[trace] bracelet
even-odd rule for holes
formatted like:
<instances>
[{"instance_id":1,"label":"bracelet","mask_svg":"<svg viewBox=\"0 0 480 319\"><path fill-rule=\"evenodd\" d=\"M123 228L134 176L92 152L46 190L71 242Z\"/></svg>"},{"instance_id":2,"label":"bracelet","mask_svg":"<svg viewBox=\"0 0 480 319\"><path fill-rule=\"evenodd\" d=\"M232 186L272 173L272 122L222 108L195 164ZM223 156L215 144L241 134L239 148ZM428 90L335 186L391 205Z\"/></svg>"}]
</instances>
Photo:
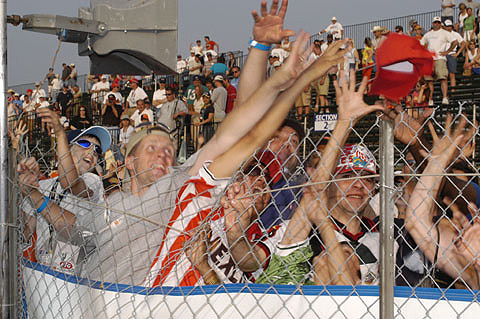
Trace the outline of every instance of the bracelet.
<instances>
[{"instance_id":1,"label":"bracelet","mask_svg":"<svg viewBox=\"0 0 480 319\"><path fill-rule=\"evenodd\" d=\"M249 45L251 47L264 51L269 52L271 48L271 46L262 44L254 40L250 40Z\"/></svg>"},{"instance_id":2,"label":"bracelet","mask_svg":"<svg viewBox=\"0 0 480 319\"><path fill-rule=\"evenodd\" d=\"M40 214L44 211L48 204L50 200L50 198L44 196L44 200L41 205L41 206L37 208L36 212L38 213L36 214Z\"/></svg>"}]
</instances>

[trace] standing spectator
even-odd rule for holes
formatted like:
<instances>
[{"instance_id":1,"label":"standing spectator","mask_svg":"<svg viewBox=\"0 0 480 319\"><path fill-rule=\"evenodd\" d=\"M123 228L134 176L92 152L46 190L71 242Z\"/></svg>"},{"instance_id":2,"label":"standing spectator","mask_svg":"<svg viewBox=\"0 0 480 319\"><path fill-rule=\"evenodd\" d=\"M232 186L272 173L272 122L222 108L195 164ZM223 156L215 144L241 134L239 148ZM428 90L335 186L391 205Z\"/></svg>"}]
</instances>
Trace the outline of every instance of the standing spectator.
<instances>
[{"instance_id":1,"label":"standing spectator","mask_svg":"<svg viewBox=\"0 0 480 319\"><path fill-rule=\"evenodd\" d=\"M24 97L23 106L23 110L26 117L26 126L29 132L30 136L31 138L32 136L35 120L35 113L36 105L35 101L31 100L29 95L25 95Z\"/></svg>"},{"instance_id":2,"label":"standing spectator","mask_svg":"<svg viewBox=\"0 0 480 319\"><path fill-rule=\"evenodd\" d=\"M190 62L195 59L195 53L192 49L190 52L190 56L186 59L187 67L188 68L189 68Z\"/></svg>"},{"instance_id":3,"label":"standing spectator","mask_svg":"<svg viewBox=\"0 0 480 319\"><path fill-rule=\"evenodd\" d=\"M138 85L138 80L134 78L130 80L130 85L131 91L130 91L126 101L126 109L135 107L137 105L137 101L139 100L143 100L148 97L144 90L140 87Z\"/></svg>"},{"instance_id":4,"label":"standing spectator","mask_svg":"<svg viewBox=\"0 0 480 319\"><path fill-rule=\"evenodd\" d=\"M71 92L69 90L66 84L65 83L62 89L62 90L57 96L56 100L56 104L57 108L59 108L61 112L61 116L68 117L67 114L70 114L70 109L72 105L73 101L73 96Z\"/></svg>"},{"instance_id":5,"label":"standing spectator","mask_svg":"<svg viewBox=\"0 0 480 319\"><path fill-rule=\"evenodd\" d=\"M202 91L202 95L204 92L209 92L209 90L206 86L202 85L201 81L200 76L197 75L192 78L192 84L187 87L184 94L184 100L186 100L188 107L189 107L194 104L195 98L195 88L197 87L201 87Z\"/></svg>"},{"instance_id":6,"label":"standing spectator","mask_svg":"<svg viewBox=\"0 0 480 319\"><path fill-rule=\"evenodd\" d=\"M315 90L316 94L316 100L314 109L316 113L320 110L320 106L323 109L328 106L328 102L327 98L329 85L329 78L327 73L317 80L312 82L311 85ZM309 62L317 60L322 54L321 46L321 42L319 40L315 40L312 52L309 57ZM328 108L326 110L328 113Z\"/></svg>"},{"instance_id":7,"label":"standing spectator","mask_svg":"<svg viewBox=\"0 0 480 319\"><path fill-rule=\"evenodd\" d=\"M234 55L232 51L231 50L228 54L228 75L231 75L233 71L232 69L237 65L235 56Z\"/></svg>"},{"instance_id":8,"label":"standing spectator","mask_svg":"<svg viewBox=\"0 0 480 319\"><path fill-rule=\"evenodd\" d=\"M144 115L148 116L148 121L153 124L153 119L154 119L152 110L148 108L147 110L144 100L140 99L139 98L136 102L137 108L136 110L130 118L133 121L135 128L142 123L142 116Z\"/></svg>"},{"instance_id":9,"label":"standing spectator","mask_svg":"<svg viewBox=\"0 0 480 319\"><path fill-rule=\"evenodd\" d=\"M201 44L201 40L196 40L196 45L190 44L190 50L194 52L196 56L198 54L202 56L204 55L203 49L204 51L204 49Z\"/></svg>"},{"instance_id":10,"label":"standing spectator","mask_svg":"<svg viewBox=\"0 0 480 319\"><path fill-rule=\"evenodd\" d=\"M49 71L47 75L46 76L48 83L47 89L48 95L48 96L51 100L52 96L52 91L53 87L52 82L55 77L55 74L53 73L54 69L53 68L49 68Z\"/></svg>"},{"instance_id":11,"label":"standing spectator","mask_svg":"<svg viewBox=\"0 0 480 319\"><path fill-rule=\"evenodd\" d=\"M279 62L282 63L283 63L286 58L287 58L289 53L282 48L281 44L276 44L276 47L270 51L272 56L276 56L279 58Z\"/></svg>"},{"instance_id":12,"label":"standing spectator","mask_svg":"<svg viewBox=\"0 0 480 319\"><path fill-rule=\"evenodd\" d=\"M373 35L374 33L374 38L372 41L373 46L374 50L375 51L387 37L382 34L384 28L380 26L374 26L374 28L372 29Z\"/></svg>"},{"instance_id":13,"label":"standing spectator","mask_svg":"<svg viewBox=\"0 0 480 319\"><path fill-rule=\"evenodd\" d=\"M462 53L465 48L465 43L463 39L460 34L453 30L453 24L451 20L447 19L444 23L445 25L445 29L449 34L450 38L450 42L449 46L453 45L454 47L446 57L447 61L447 67L449 75L450 81L451 93L455 92L456 82L455 74L457 71L457 59L460 53Z\"/></svg>"},{"instance_id":14,"label":"standing spectator","mask_svg":"<svg viewBox=\"0 0 480 319\"><path fill-rule=\"evenodd\" d=\"M206 55L207 59L204 63L203 73L205 78L207 78L212 73L211 69L215 62L213 59L212 53L208 51Z\"/></svg>"},{"instance_id":15,"label":"standing spectator","mask_svg":"<svg viewBox=\"0 0 480 319\"><path fill-rule=\"evenodd\" d=\"M303 114L307 115L308 114L310 113L311 97L311 88L310 84L306 86L305 86L302 93L298 96L295 102L297 120L303 120Z\"/></svg>"},{"instance_id":16,"label":"standing spectator","mask_svg":"<svg viewBox=\"0 0 480 319\"><path fill-rule=\"evenodd\" d=\"M219 49L219 45L214 41L212 39L211 41L209 36L205 36L204 38L205 42L205 48L208 52L208 50L213 50L218 54L220 52ZM216 46L216 50L215 48Z\"/></svg>"},{"instance_id":17,"label":"standing spectator","mask_svg":"<svg viewBox=\"0 0 480 319\"><path fill-rule=\"evenodd\" d=\"M91 87L90 90L91 102L92 112L96 112L99 106L99 101L98 96L100 92L99 81L99 77L97 76L95 76L93 80L94 82Z\"/></svg>"},{"instance_id":18,"label":"standing spectator","mask_svg":"<svg viewBox=\"0 0 480 319\"><path fill-rule=\"evenodd\" d=\"M79 110L82 98L82 93L78 85L75 84L72 89L73 99L73 116L78 116L79 114Z\"/></svg>"},{"instance_id":19,"label":"standing spectator","mask_svg":"<svg viewBox=\"0 0 480 319\"><path fill-rule=\"evenodd\" d=\"M187 114L188 110L183 101L176 98L174 92L172 88L167 88L166 91L167 100L160 109L157 109L156 114L157 123L161 123L166 126L171 130L177 129L176 121L177 117L184 116ZM179 133L177 131L177 136Z\"/></svg>"},{"instance_id":20,"label":"standing spectator","mask_svg":"<svg viewBox=\"0 0 480 319\"><path fill-rule=\"evenodd\" d=\"M97 98L98 110L100 110L101 106L102 105L105 98L110 90L110 85L108 81L108 76L104 74L104 75L101 76L101 80L97 85L97 89L98 93L97 94Z\"/></svg>"},{"instance_id":21,"label":"standing spectator","mask_svg":"<svg viewBox=\"0 0 480 319\"><path fill-rule=\"evenodd\" d=\"M230 82L232 86L234 86L237 91L238 91L238 87L240 76L241 71L240 67L236 66L235 65L232 69L232 73L233 77Z\"/></svg>"},{"instance_id":22,"label":"standing spectator","mask_svg":"<svg viewBox=\"0 0 480 319\"><path fill-rule=\"evenodd\" d=\"M421 26L417 24L415 27L413 37L414 37L418 40L420 41L423 37L423 31Z\"/></svg>"},{"instance_id":23,"label":"standing spectator","mask_svg":"<svg viewBox=\"0 0 480 319\"><path fill-rule=\"evenodd\" d=\"M113 94L115 97L116 101L115 103L122 106L123 97L119 91L119 85L117 82L113 82L111 86L111 91L107 93L103 101L103 103L104 105L107 101L109 95Z\"/></svg>"},{"instance_id":24,"label":"standing spectator","mask_svg":"<svg viewBox=\"0 0 480 319\"><path fill-rule=\"evenodd\" d=\"M199 150L198 149L198 141L197 139L199 135L199 125L195 125L201 121L201 111L204 105L204 101L203 96L204 92L200 86L195 86L195 99L193 105L191 104L188 105L188 110L191 117L191 123L190 130L191 138L193 142L195 151Z\"/></svg>"},{"instance_id":25,"label":"standing spectator","mask_svg":"<svg viewBox=\"0 0 480 319\"><path fill-rule=\"evenodd\" d=\"M412 19L413 20L409 20L409 24L408 22L410 28L408 32L408 36L409 35L413 37L415 33L415 29L418 24L418 22L417 21Z\"/></svg>"},{"instance_id":26,"label":"standing spectator","mask_svg":"<svg viewBox=\"0 0 480 319\"><path fill-rule=\"evenodd\" d=\"M292 48L292 44L289 39L289 36L285 36L287 37L284 37L282 42L281 45L282 49L283 49L288 53L290 52Z\"/></svg>"},{"instance_id":27,"label":"standing spectator","mask_svg":"<svg viewBox=\"0 0 480 319\"><path fill-rule=\"evenodd\" d=\"M79 109L79 114L78 116L74 116L70 121L70 127L72 130L81 129L86 129L92 126L93 124L91 118L88 116L86 107L82 105Z\"/></svg>"},{"instance_id":28,"label":"standing spectator","mask_svg":"<svg viewBox=\"0 0 480 319\"><path fill-rule=\"evenodd\" d=\"M44 89L42 88L41 87L41 83L39 82L35 82L35 87L33 90L32 99L38 103L39 103L39 100L40 96L47 96Z\"/></svg>"},{"instance_id":29,"label":"standing spectator","mask_svg":"<svg viewBox=\"0 0 480 319\"><path fill-rule=\"evenodd\" d=\"M185 60L183 60L181 55L177 55L176 72L180 74L181 74L186 70L187 66Z\"/></svg>"},{"instance_id":30,"label":"standing spectator","mask_svg":"<svg viewBox=\"0 0 480 319\"><path fill-rule=\"evenodd\" d=\"M426 33L421 40L421 44L427 47L429 51L435 52L434 61L434 77L430 76L425 76L425 80L428 82L430 91L429 102L429 106L433 106L433 92L434 88L433 83L434 78L440 80L442 95L442 104L449 104L447 93L448 88L447 81L448 71L446 61L446 55L452 51L453 45L445 51L445 49L450 43L450 35L448 32L441 28L441 18L437 16L433 18L432 25L432 30Z\"/></svg>"},{"instance_id":31,"label":"standing spectator","mask_svg":"<svg viewBox=\"0 0 480 319\"><path fill-rule=\"evenodd\" d=\"M189 74L191 79L194 75L200 75L202 72L203 65L201 60L201 56L198 54L196 54L194 58L194 59L189 61Z\"/></svg>"},{"instance_id":32,"label":"standing spectator","mask_svg":"<svg viewBox=\"0 0 480 319\"><path fill-rule=\"evenodd\" d=\"M373 45L371 39L367 36L364 41L364 45L365 45L364 49L362 51L362 63L363 73L363 77L367 77L369 81L370 80L373 69ZM369 90L369 87L366 89Z\"/></svg>"},{"instance_id":33,"label":"standing spectator","mask_svg":"<svg viewBox=\"0 0 480 319\"><path fill-rule=\"evenodd\" d=\"M154 105L157 109L161 107L163 103L165 103L167 101L166 96L166 79L164 78L160 78L159 81L159 88L154 92L153 97L153 107Z\"/></svg>"},{"instance_id":34,"label":"standing spectator","mask_svg":"<svg viewBox=\"0 0 480 319\"><path fill-rule=\"evenodd\" d=\"M213 76L220 75L221 75L224 77L226 76L228 69L226 65L225 64L225 59L222 53L217 59L217 61L210 69Z\"/></svg>"},{"instance_id":35,"label":"standing spectator","mask_svg":"<svg viewBox=\"0 0 480 319\"><path fill-rule=\"evenodd\" d=\"M400 34L404 34L404 31L403 26L399 25L398 24L395 28L395 33Z\"/></svg>"},{"instance_id":36,"label":"standing spectator","mask_svg":"<svg viewBox=\"0 0 480 319\"><path fill-rule=\"evenodd\" d=\"M106 101L103 105L101 112L102 118L102 125L105 126L118 126L120 122L120 116L122 112L122 105L118 104L116 96L112 93L109 93L109 94Z\"/></svg>"},{"instance_id":37,"label":"standing spectator","mask_svg":"<svg viewBox=\"0 0 480 319\"><path fill-rule=\"evenodd\" d=\"M71 70L67 65L66 63L63 63L62 66L63 67L61 81L62 79L62 84L65 84L68 80Z\"/></svg>"},{"instance_id":38,"label":"standing spectator","mask_svg":"<svg viewBox=\"0 0 480 319\"><path fill-rule=\"evenodd\" d=\"M57 96L60 91L62 86L62 82L59 77L59 74L55 74L55 75L52 81L52 87L51 96L50 96L52 100Z\"/></svg>"},{"instance_id":39,"label":"standing spectator","mask_svg":"<svg viewBox=\"0 0 480 319\"><path fill-rule=\"evenodd\" d=\"M135 130L134 129L131 125L131 123L130 119L127 114L122 114L121 119L120 129L119 136L119 146L123 149L121 150L125 150L128 143L129 137L133 134Z\"/></svg>"},{"instance_id":40,"label":"standing spectator","mask_svg":"<svg viewBox=\"0 0 480 319\"><path fill-rule=\"evenodd\" d=\"M322 44L321 45L322 54L325 53L328 48L333 42L333 35L329 34L327 36L327 42Z\"/></svg>"},{"instance_id":41,"label":"standing spectator","mask_svg":"<svg viewBox=\"0 0 480 319\"><path fill-rule=\"evenodd\" d=\"M464 36L464 21L468 16L466 8L467 10L467 8L465 4L464 3L460 3L459 6L459 11L457 25L456 23L455 27L457 31L460 35Z\"/></svg>"},{"instance_id":42,"label":"standing spectator","mask_svg":"<svg viewBox=\"0 0 480 319\"><path fill-rule=\"evenodd\" d=\"M338 40L343 39L344 31L344 30L341 24L337 22L337 19L334 15L331 20L332 23L325 29L319 32L320 35L326 32L328 34L332 34L334 40Z\"/></svg>"},{"instance_id":43,"label":"standing spectator","mask_svg":"<svg viewBox=\"0 0 480 319\"><path fill-rule=\"evenodd\" d=\"M202 145L210 140L214 133L214 115L215 111L211 101L209 92L202 95L203 102L203 106L200 112L200 121L195 123L194 125L200 128L199 136L201 136L202 142L197 144L199 149Z\"/></svg>"},{"instance_id":44,"label":"standing spectator","mask_svg":"<svg viewBox=\"0 0 480 319\"><path fill-rule=\"evenodd\" d=\"M466 0L465 4L467 8L478 9L480 8L480 3L475 1L470 0Z\"/></svg>"},{"instance_id":45,"label":"standing spectator","mask_svg":"<svg viewBox=\"0 0 480 319\"><path fill-rule=\"evenodd\" d=\"M354 43L352 39L349 39L346 44L345 52L343 69L344 69L347 81L348 83L350 75L350 70L353 70L354 72L358 69L358 65L360 61L359 57L358 52L355 47Z\"/></svg>"},{"instance_id":46,"label":"standing spectator","mask_svg":"<svg viewBox=\"0 0 480 319\"><path fill-rule=\"evenodd\" d=\"M455 0L442 0L442 2L441 9L442 7L441 13L441 17L442 23L445 23L446 20L454 21L453 16L454 16Z\"/></svg>"},{"instance_id":47,"label":"standing spectator","mask_svg":"<svg viewBox=\"0 0 480 319\"><path fill-rule=\"evenodd\" d=\"M223 85L223 81L224 79L222 75L217 75L214 79L214 84L215 88L211 97L212 102L215 110L214 119L214 123L220 123L225 117L225 113L227 98L227 92Z\"/></svg>"},{"instance_id":48,"label":"standing spectator","mask_svg":"<svg viewBox=\"0 0 480 319\"><path fill-rule=\"evenodd\" d=\"M68 84L69 88L73 88L76 84L77 82L77 78L78 76L77 71L74 64L72 64L74 63L70 64L70 73L68 77Z\"/></svg>"},{"instance_id":49,"label":"standing spectator","mask_svg":"<svg viewBox=\"0 0 480 319\"><path fill-rule=\"evenodd\" d=\"M225 109L226 114L227 114L233 110L233 109L236 105L237 92L236 88L232 85L231 84L227 76L224 80L224 85L227 91L227 96L226 111Z\"/></svg>"},{"instance_id":50,"label":"standing spectator","mask_svg":"<svg viewBox=\"0 0 480 319\"><path fill-rule=\"evenodd\" d=\"M473 10L470 6L467 9L467 16L464 20L464 34L463 32L464 40L467 42L471 41L476 39L476 35L475 37L477 26L475 22L475 17L473 14Z\"/></svg>"}]
</instances>

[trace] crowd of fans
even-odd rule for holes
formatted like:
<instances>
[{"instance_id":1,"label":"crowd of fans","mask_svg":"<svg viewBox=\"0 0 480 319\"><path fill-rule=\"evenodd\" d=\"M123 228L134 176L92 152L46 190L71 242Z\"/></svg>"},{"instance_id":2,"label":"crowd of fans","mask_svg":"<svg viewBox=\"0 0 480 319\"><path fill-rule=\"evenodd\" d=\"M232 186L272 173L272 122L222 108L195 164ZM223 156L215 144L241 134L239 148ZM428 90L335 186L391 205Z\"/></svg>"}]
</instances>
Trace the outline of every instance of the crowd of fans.
<instances>
[{"instance_id":1,"label":"crowd of fans","mask_svg":"<svg viewBox=\"0 0 480 319\"><path fill-rule=\"evenodd\" d=\"M205 36L205 48L200 40L191 45L191 57L185 62L178 56L177 73L188 72L191 82L181 95L161 77L151 101L136 77L105 75L93 79L90 110L81 102L74 65L64 65L61 79L50 70L48 95L38 86L23 96L23 102L14 91L9 100L15 119L20 119L22 112L36 113L44 128L55 140L56 176L42 174L38 160L32 157L21 159L18 166L19 184L24 198L21 208L25 220L24 257L59 270L94 280L150 287L245 282L277 284L374 285L379 283L379 213L376 189L378 166L372 152L364 144L345 144L355 124L368 114L378 111L395 122L395 139L410 151L404 155L403 176L398 178L395 218L396 285L479 289L480 256L479 187L471 177L461 176L476 171L469 164L478 127L463 115L448 116L444 127L429 121L432 108L406 112L401 105L391 110L379 104L367 105L362 98L368 91L376 50L385 38L385 29L379 26L373 28L374 39L365 38L365 49L359 54L352 39L344 39L342 26L335 17L322 33L327 33L327 42L317 41L307 48L310 36L300 31L291 43L294 32L282 28L287 6L285 1L274 0L270 9L262 2L260 13L253 11L254 29L248 58L241 71L233 56L223 57L216 42ZM435 53L435 77L441 81L444 103L448 103L446 84L454 59L462 53L475 55L466 59L465 67L476 69L476 43L470 41L466 52L467 23L455 25L445 9L444 16L432 19L432 29L421 36L422 28L412 23L410 33ZM338 121L328 138L322 139L302 166L299 146L305 136L303 125L295 119L284 119L293 105L299 116L310 112L312 88L316 93L315 112L321 107L329 111L328 86L334 84ZM407 105L429 106L433 94L432 77L421 78L411 95L406 98ZM12 125L10 136L15 147L34 125L28 116ZM196 152L180 165L176 162L183 139L188 135L194 142ZM118 126L120 130L118 144L113 144L109 131L104 126ZM102 114L103 126L94 126L88 114ZM357 90L354 74L362 65L364 77ZM460 39L450 35L454 28L464 28ZM131 88L125 100L118 91L125 87ZM423 132L427 121L433 141ZM446 171L459 175L442 177ZM404 33L399 25L394 32ZM446 136L437 136L439 128Z\"/></svg>"}]
</instances>

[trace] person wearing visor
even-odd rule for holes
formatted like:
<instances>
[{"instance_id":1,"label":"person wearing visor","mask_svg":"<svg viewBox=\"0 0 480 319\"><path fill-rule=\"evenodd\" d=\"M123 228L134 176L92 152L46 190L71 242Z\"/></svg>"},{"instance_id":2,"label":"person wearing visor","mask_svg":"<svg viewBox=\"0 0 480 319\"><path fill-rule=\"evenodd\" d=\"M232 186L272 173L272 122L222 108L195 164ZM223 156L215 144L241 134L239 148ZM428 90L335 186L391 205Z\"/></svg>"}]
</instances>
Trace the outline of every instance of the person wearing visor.
<instances>
[{"instance_id":1,"label":"person wearing visor","mask_svg":"<svg viewBox=\"0 0 480 319\"><path fill-rule=\"evenodd\" d=\"M104 201L104 192L101 179L98 175L91 173L104 153L109 149L111 142L111 136L104 127L94 126L84 130L73 130L67 134L64 130L56 113L45 107L36 111L43 122L52 127L56 138L56 151L58 176L53 178L39 181L41 175L38 162L32 157L20 161L17 170L19 174L19 181L24 198L22 209L25 216L25 239L31 241L34 251L28 258L33 261L48 265L57 270L73 274L79 274L88 249L84 244L85 235L90 232L90 227L93 216L92 212Z\"/></svg>"}]
</instances>

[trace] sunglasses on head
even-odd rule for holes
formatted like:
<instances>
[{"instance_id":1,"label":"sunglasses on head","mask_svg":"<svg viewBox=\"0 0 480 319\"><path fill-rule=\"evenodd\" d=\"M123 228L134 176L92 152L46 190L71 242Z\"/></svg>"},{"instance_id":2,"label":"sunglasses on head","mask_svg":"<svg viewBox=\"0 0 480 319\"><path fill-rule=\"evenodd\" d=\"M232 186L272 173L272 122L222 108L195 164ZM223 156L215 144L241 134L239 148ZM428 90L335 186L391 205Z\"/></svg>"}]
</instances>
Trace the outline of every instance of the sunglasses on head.
<instances>
[{"instance_id":1,"label":"sunglasses on head","mask_svg":"<svg viewBox=\"0 0 480 319\"><path fill-rule=\"evenodd\" d=\"M94 148L94 149L98 156L101 156L102 154L102 150L100 146L88 140L82 139L75 141L74 144L79 146L85 149L89 149L93 144Z\"/></svg>"}]
</instances>

